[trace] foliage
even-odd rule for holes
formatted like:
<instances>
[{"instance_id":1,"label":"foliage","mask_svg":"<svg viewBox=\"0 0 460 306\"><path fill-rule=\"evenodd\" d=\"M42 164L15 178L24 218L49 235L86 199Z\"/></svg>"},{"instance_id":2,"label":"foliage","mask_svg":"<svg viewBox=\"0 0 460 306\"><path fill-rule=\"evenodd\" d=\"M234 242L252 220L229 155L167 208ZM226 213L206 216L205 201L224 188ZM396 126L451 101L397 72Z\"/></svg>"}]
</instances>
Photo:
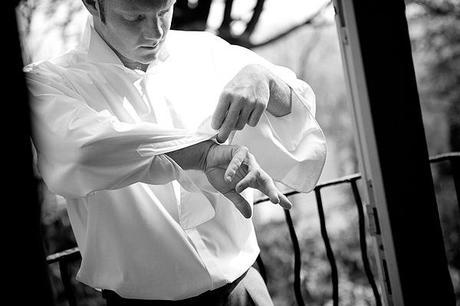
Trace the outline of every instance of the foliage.
<instances>
[{"instance_id":1,"label":"foliage","mask_svg":"<svg viewBox=\"0 0 460 306\"><path fill-rule=\"evenodd\" d=\"M424 119L429 121L427 132L428 143L431 154L447 151L460 151L460 37L459 33L460 23L460 2L456 0L408 0L408 14L415 65L422 106L424 111ZM439 138L435 137L433 129L437 124L447 131L444 137Z\"/></svg>"},{"instance_id":2,"label":"foliage","mask_svg":"<svg viewBox=\"0 0 460 306\"><path fill-rule=\"evenodd\" d=\"M431 155L451 151L460 152L460 37L459 33L460 25L460 2L456 0L407 0L407 11L414 61L427 140L428 148ZM450 267L451 275L457 296L460 301L460 214L457 203L460 199L456 199L452 180L452 169L448 163L444 163L432 168L439 212L441 220L447 257Z\"/></svg>"}]
</instances>

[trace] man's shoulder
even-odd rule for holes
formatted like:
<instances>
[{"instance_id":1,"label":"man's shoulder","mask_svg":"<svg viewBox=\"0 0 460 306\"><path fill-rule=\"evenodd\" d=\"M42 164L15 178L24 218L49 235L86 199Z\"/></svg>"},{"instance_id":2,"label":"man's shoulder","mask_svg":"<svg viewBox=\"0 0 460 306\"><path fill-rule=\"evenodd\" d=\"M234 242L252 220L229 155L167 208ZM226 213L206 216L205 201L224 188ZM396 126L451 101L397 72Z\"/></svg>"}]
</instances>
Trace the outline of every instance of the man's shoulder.
<instances>
[{"instance_id":1,"label":"man's shoulder","mask_svg":"<svg viewBox=\"0 0 460 306\"><path fill-rule=\"evenodd\" d=\"M196 48L203 47L207 47L224 43L226 43L224 40L213 33L206 31L189 31L175 30L171 30L169 34L170 43L177 45L186 46Z\"/></svg>"},{"instance_id":2,"label":"man's shoulder","mask_svg":"<svg viewBox=\"0 0 460 306\"><path fill-rule=\"evenodd\" d=\"M42 73L52 74L60 72L72 67L84 61L84 54L75 48L56 57L44 60L37 61L29 64L24 67L23 70L25 74L30 76L36 74L44 74Z\"/></svg>"},{"instance_id":3,"label":"man's shoulder","mask_svg":"<svg viewBox=\"0 0 460 306\"><path fill-rule=\"evenodd\" d=\"M213 33L208 31L196 31L174 30L170 30L170 31L169 35L175 37L180 38L197 39L195 38L207 40L221 39Z\"/></svg>"}]
</instances>

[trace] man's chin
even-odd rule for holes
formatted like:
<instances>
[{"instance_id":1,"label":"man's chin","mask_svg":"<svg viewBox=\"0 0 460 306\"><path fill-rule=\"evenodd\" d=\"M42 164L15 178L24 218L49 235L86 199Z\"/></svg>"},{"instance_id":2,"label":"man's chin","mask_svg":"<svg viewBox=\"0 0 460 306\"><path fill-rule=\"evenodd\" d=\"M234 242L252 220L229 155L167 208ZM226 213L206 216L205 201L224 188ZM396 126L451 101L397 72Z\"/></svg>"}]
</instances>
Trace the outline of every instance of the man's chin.
<instances>
[{"instance_id":1,"label":"man's chin","mask_svg":"<svg viewBox=\"0 0 460 306\"><path fill-rule=\"evenodd\" d=\"M137 56L137 62L144 64L148 64L152 62L153 61L155 61L158 57L157 53L150 53L148 54L141 54Z\"/></svg>"},{"instance_id":2,"label":"man's chin","mask_svg":"<svg viewBox=\"0 0 460 306\"><path fill-rule=\"evenodd\" d=\"M148 64L157 59L160 50L159 49L157 50L153 48L138 48L140 49L137 55L138 62L145 64Z\"/></svg>"}]
</instances>

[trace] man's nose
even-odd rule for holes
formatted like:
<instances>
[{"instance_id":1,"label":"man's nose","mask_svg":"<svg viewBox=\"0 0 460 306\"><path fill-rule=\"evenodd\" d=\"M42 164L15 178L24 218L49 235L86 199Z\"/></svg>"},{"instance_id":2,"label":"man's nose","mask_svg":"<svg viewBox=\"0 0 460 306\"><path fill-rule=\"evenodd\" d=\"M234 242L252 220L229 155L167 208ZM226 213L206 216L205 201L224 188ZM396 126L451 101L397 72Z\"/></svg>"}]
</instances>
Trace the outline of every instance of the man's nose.
<instances>
[{"instance_id":1,"label":"man's nose","mask_svg":"<svg viewBox=\"0 0 460 306\"><path fill-rule=\"evenodd\" d=\"M144 39L156 41L162 38L163 34L163 31L161 23L158 19L154 18L156 19L149 19L149 21L145 23L144 22L143 33Z\"/></svg>"}]
</instances>

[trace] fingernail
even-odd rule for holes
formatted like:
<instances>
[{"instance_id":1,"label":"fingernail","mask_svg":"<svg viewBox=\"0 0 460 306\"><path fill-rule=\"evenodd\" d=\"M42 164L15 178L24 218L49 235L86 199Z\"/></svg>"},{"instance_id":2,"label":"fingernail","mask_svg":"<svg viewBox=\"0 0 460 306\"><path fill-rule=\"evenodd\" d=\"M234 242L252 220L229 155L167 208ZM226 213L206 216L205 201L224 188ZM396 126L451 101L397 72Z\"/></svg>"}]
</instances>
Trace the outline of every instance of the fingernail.
<instances>
[{"instance_id":1,"label":"fingernail","mask_svg":"<svg viewBox=\"0 0 460 306\"><path fill-rule=\"evenodd\" d=\"M226 181L229 182L233 181L232 180L232 177L229 175L226 176Z\"/></svg>"},{"instance_id":2,"label":"fingernail","mask_svg":"<svg viewBox=\"0 0 460 306\"><path fill-rule=\"evenodd\" d=\"M251 210L250 209L246 211L245 210L244 217L247 219L251 218L252 214Z\"/></svg>"},{"instance_id":3,"label":"fingernail","mask_svg":"<svg viewBox=\"0 0 460 306\"><path fill-rule=\"evenodd\" d=\"M221 140L221 138L222 138L220 133L218 133L217 135L216 133L215 139L217 142L217 143L221 144L225 142L225 140Z\"/></svg>"}]
</instances>

